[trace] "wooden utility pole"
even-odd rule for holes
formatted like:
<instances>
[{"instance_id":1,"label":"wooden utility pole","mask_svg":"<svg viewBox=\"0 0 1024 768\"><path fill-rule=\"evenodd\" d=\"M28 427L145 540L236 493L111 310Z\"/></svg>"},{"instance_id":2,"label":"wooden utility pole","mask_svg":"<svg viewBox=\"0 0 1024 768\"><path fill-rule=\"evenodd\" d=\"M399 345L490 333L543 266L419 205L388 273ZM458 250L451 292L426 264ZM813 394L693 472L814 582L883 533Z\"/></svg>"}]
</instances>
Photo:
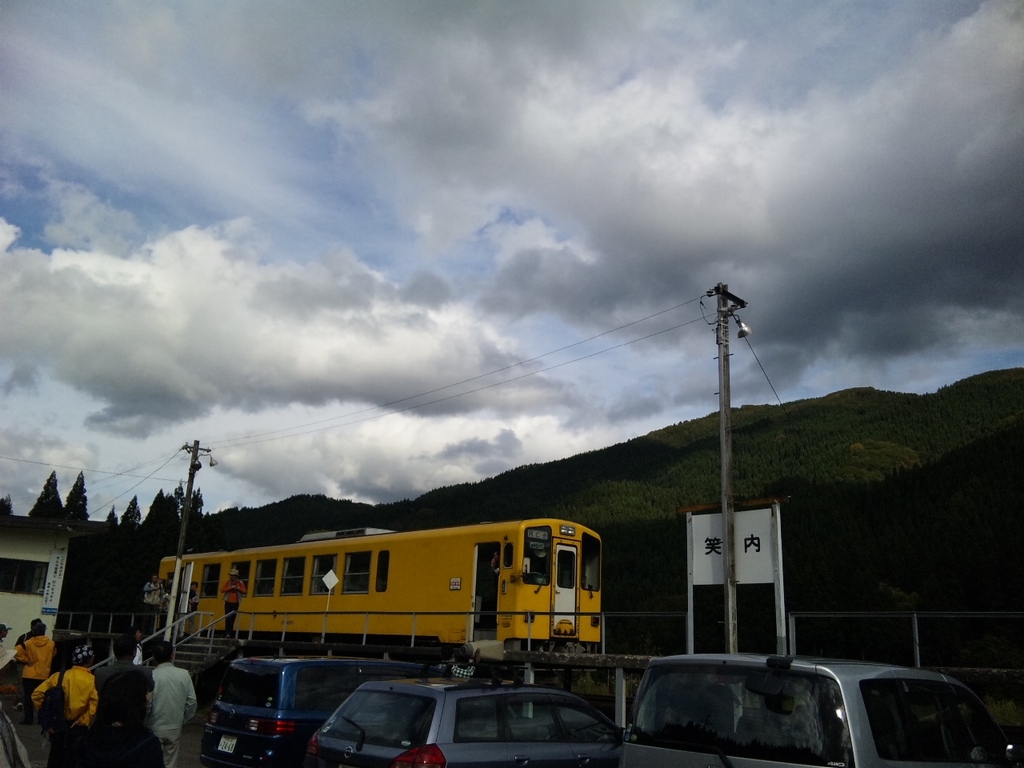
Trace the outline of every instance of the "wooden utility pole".
<instances>
[{"instance_id":1,"label":"wooden utility pole","mask_svg":"<svg viewBox=\"0 0 1024 768\"><path fill-rule=\"evenodd\" d=\"M738 653L738 619L736 598L735 527L735 514L732 489L732 454L729 331L729 319L735 310L746 307L746 302L730 293L726 284L719 283L715 288L708 291L706 295L717 295L717 328L716 339L719 349L720 453L721 477L721 507L723 518L723 558L725 593L725 645L728 653ZM740 336L746 335L745 326L741 325Z\"/></svg>"},{"instance_id":2,"label":"wooden utility pole","mask_svg":"<svg viewBox=\"0 0 1024 768\"><path fill-rule=\"evenodd\" d=\"M187 526L192 502L193 486L195 474L202 467L199 457L201 451L209 455L211 448L200 448L199 440L195 440L190 447L187 443L180 450L190 451L190 464L183 508L181 517L179 535L171 589L169 598L164 637L165 641L171 641L173 625L180 587L181 575L181 564L185 546Z\"/></svg>"}]
</instances>

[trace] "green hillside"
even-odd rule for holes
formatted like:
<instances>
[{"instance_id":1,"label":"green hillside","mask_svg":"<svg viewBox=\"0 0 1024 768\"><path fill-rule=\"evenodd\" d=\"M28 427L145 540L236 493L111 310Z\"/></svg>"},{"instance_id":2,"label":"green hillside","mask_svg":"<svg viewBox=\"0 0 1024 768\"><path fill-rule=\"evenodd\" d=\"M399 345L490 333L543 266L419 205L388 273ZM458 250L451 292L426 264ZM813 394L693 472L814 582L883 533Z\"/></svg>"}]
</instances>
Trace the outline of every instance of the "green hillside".
<instances>
[{"instance_id":1,"label":"green hillside","mask_svg":"<svg viewBox=\"0 0 1024 768\"><path fill-rule=\"evenodd\" d=\"M923 396L857 388L779 406L743 406L732 413L735 500L776 495L791 497L782 507L787 610L796 611L877 610L1018 610L1022 572L1017 539L1024 479L1024 368L981 374ZM207 541L219 539L229 548L294 541L307 530L368 526L415 529L489 520L545 516L565 517L594 527L605 538L605 609L610 610L682 611L686 603L685 522L678 508L719 502L719 420L717 412L616 445L547 464L524 466L483 481L435 489L415 499L375 506L302 495L256 509L229 510L204 517L198 528ZM741 646L773 650L772 596L760 586L740 586ZM843 655L864 655L868 641L896 642L883 631L871 632L833 624L804 636L823 651ZM720 642L721 588L699 588L694 607L702 649ZM679 640L661 641L654 629L647 641L659 647ZM173 541L173 525L163 536Z\"/></svg>"}]
</instances>

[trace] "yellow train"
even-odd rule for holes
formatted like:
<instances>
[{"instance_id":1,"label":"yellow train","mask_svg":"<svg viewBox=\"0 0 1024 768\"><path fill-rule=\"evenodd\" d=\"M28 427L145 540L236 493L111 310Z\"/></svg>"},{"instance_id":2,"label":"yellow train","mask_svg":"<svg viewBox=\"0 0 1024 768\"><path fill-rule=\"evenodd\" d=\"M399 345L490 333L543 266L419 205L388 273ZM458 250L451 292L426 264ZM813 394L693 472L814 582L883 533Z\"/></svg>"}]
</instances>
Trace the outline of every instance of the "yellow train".
<instances>
[{"instance_id":1,"label":"yellow train","mask_svg":"<svg viewBox=\"0 0 1024 768\"><path fill-rule=\"evenodd\" d=\"M199 610L221 616L225 611L221 590L233 568L248 590L240 602L235 630L244 635L349 642L458 645L498 640L505 650L541 650L600 651L601 638L601 539L596 532L580 524L557 519L545 518L461 526L409 532L358 529L311 534L294 544L186 555L183 560L182 581L184 594L191 580L199 583ZM173 577L174 557L161 561L161 573Z\"/></svg>"}]
</instances>

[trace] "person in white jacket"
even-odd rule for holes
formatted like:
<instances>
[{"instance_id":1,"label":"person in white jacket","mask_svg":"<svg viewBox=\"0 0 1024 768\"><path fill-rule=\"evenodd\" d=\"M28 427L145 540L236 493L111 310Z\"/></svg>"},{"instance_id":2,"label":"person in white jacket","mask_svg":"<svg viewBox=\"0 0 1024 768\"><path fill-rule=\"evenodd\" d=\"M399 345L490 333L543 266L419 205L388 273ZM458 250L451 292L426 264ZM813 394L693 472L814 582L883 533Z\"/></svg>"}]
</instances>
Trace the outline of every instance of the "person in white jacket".
<instances>
[{"instance_id":1,"label":"person in white jacket","mask_svg":"<svg viewBox=\"0 0 1024 768\"><path fill-rule=\"evenodd\" d=\"M195 715L197 707L197 700L192 679L189 672L173 665L173 647L169 642L161 640L152 644L153 675L154 685L151 708L145 724L160 739L166 768L177 768L179 745L183 726Z\"/></svg>"}]
</instances>

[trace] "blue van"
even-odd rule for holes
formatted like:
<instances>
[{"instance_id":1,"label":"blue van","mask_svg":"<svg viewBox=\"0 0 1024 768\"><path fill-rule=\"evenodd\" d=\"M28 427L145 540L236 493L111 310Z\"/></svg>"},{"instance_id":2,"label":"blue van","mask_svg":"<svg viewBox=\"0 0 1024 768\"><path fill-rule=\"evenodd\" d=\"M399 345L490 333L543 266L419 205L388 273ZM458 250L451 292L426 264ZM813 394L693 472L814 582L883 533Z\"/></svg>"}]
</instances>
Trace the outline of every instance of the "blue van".
<instances>
[{"instance_id":1,"label":"blue van","mask_svg":"<svg viewBox=\"0 0 1024 768\"><path fill-rule=\"evenodd\" d=\"M353 690L366 681L413 677L438 671L418 663L368 659L328 657L314 658L279 658L251 657L232 661L225 672L204 728L200 758L202 764L211 768L251 768L268 766L274 768L301 765L309 738Z\"/></svg>"}]
</instances>

